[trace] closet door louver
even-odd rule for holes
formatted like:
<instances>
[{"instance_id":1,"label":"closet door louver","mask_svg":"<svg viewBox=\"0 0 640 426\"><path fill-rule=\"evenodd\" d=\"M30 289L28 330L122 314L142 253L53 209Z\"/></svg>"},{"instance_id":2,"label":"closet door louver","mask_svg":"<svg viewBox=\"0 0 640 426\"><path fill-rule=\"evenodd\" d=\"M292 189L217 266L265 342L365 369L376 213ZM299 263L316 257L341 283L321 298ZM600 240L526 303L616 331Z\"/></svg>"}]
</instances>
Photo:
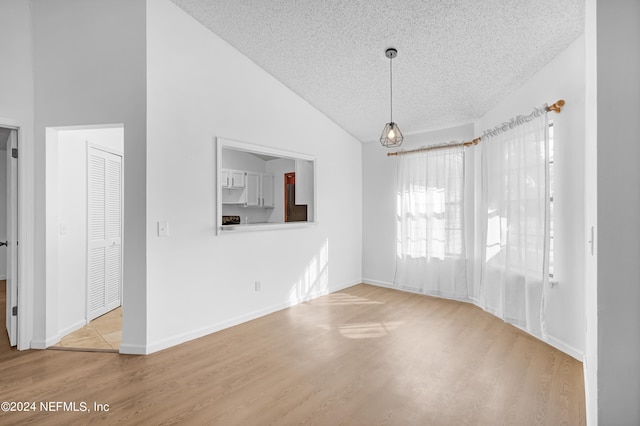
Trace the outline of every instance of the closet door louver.
<instances>
[{"instance_id":1,"label":"closet door louver","mask_svg":"<svg viewBox=\"0 0 640 426\"><path fill-rule=\"evenodd\" d=\"M122 193L122 167L121 157L116 155L93 148L89 148L88 167L88 320L91 320L121 305L122 261L121 239Z\"/></svg>"}]
</instances>

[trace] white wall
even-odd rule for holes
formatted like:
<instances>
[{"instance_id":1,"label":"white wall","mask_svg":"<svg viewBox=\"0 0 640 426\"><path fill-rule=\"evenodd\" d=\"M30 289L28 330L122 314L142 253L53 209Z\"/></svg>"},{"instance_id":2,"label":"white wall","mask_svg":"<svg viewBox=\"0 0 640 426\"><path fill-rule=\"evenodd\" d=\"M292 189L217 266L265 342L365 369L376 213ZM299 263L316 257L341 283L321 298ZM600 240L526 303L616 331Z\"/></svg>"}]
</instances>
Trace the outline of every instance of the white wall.
<instances>
[{"instance_id":1,"label":"white wall","mask_svg":"<svg viewBox=\"0 0 640 426\"><path fill-rule=\"evenodd\" d=\"M640 191L637 186L640 181L640 78L640 3L636 0L597 1L597 81L596 85L597 105L597 306L598 335L597 348L598 423L602 425L640 425L640 284L640 223L637 216L640 211Z\"/></svg>"},{"instance_id":2,"label":"white wall","mask_svg":"<svg viewBox=\"0 0 640 426\"><path fill-rule=\"evenodd\" d=\"M148 2L147 19L148 148L147 153L147 248L149 353L286 306L299 300L360 282L362 243L361 226L362 210L361 193L362 187L361 144L256 65L167 0ZM216 235L215 187L217 176L214 140L216 136L317 156L318 224L308 228ZM156 225L160 220L169 222L170 237L157 238ZM254 281L261 281L262 292L254 292Z\"/></svg>"},{"instance_id":3,"label":"white wall","mask_svg":"<svg viewBox=\"0 0 640 426\"><path fill-rule=\"evenodd\" d=\"M146 95L145 0L33 0L31 4L32 22L23 22L26 28L33 28L33 44L35 100L35 150L36 154L35 181L35 300L34 347L47 347L57 338L58 328L57 324L58 296L54 279L47 281L46 230L46 158L45 129L51 127L123 123L124 129L126 164L124 168L124 230L125 246L123 270L124 277L123 340L121 352L143 352L147 340L146 251Z\"/></svg>"},{"instance_id":4,"label":"white wall","mask_svg":"<svg viewBox=\"0 0 640 426\"><path fill-rule=\"evenodd\" d=\"M368 283L386 286L393 286L396 262L396 204L397 182L397 165L398 157L386 157L389 150L383 147L378 143L365 143L363 147L363 208L364 212L363 223L363 268L362 272L363 280ZM447 129L442 129L420 134L406 136L401 148L407 150L423 146L457 141L461 142L473 139L473 126L469 124Z\"/></svg>"},{"instance_id":5,"label":"white wall","mask_svg":"<svg viewBox=\"0 0 640 426\"><path fill-rule=\"evenodd\" d=\"M561 114L549 113L554 122L555 148L555 192L554 196L555 256L555 278L560 284L547 290L546 309L546 320L550 343L582 361L585 347L585 268L584 247L586 243L585 234L585 190L584 184L585 162L584 146L585 134L585 36L581 36L551 62L476 122L475 133L480 136L484 130L492 128L519 114L528 114L537 106L563 99L567 102Z\"/></svg>"},{"instance_id":6,"label":"white wall","mask_svg":"<svg viewBox=\"0 0 640 426\"><path fill-rule=\"evenodd\" d=\"M20 156L18 160L19 168L19 204L21 224L19 231L19 254L20 258L19 275L22 285L18 302L19 311L18 348L25 349L29 348L33 332L33 325L31 319L33 308L35 266L33 253L34 239L34 183L33 179L34 165L33 130L34 86L33 80L31 15L29 2L22 0L3 0L0 4L0 50L4 58L0 71L0 125L9 125L20 128L19 137Z\"/></svg>"},{"instance_id":7,"label":"white wall","mask_svg":"<svg viewBox=\"0 0 640 426\"><path fill-rule=\"evenodd\" d=\"M32 123L33 105L33 83L32 78L31 37L29 2L22 0L3 0L0 4L0 46L3 58L0 74L0 118L16 120L25 125Z\"/></svg>"},{"instance_id":8,"label":"white wall","mask_svg":"<svg viewBox=\"0 0 640 426\"><path fill-rule=\"evenodd\" d=\"M57 189L49 185L47 191L57 191L58 199L58 227L51 230L53 237L58 239L58 325L59 333L61 337L84 325L86 321L86 228L87 224L86 205L86 143L81 139L76 139L62 131L59 135L58 156L58 170Z\"/></svg>"},{"instance_id":9,"label":"white wall","mask_svg":"<svg viewBox=\"0 0 640 426\"><path fill-rule=\"evenodd\" d=\"M260 173L264 172L266 168L266 162L258 157L250 153L232 149L223 149L221 163L222 168L237 169L237 170L250 171Z\"/></svg>"}]
</instances>

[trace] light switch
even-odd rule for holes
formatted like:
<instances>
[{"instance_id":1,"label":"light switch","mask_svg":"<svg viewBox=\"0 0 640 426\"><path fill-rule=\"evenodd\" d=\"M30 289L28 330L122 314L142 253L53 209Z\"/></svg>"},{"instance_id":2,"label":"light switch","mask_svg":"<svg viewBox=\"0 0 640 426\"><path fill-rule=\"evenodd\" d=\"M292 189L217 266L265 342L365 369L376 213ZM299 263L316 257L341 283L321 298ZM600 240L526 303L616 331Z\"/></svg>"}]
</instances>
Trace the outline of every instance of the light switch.
<instances>
[{"instance_id":1,"label":"light switch","mask_svg":"<svg viewBox=\"0 0 640 426\"><path fill-rule=\"evenodd\" d=\"M59 232L60 235L64 235L67 234L67 228L65 223L60 223L60 227Z\"/></svg>"},{"instance_id":2,"label":"light switch","mask_svg":"<svg viewBox=\"0 0 640 426\"><path fill-rule=\"evenodd\" d=\"M168 237L169 235L169 228L168 221L159 221L158 224L158 236L161 237Z\"/></svg>"}]
</instances>

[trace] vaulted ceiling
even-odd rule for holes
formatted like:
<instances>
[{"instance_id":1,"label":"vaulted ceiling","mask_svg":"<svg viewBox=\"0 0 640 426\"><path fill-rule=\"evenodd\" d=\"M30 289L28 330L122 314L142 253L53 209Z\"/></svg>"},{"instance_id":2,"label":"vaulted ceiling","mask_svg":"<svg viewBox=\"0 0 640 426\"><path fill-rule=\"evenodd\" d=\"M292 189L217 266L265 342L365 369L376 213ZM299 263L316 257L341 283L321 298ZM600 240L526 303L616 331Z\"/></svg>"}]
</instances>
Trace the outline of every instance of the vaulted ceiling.
<instances>
[{"instance_id":1,"label":"vaulted ceiling","mask_svg":"<svg viewBox=\"0 0 640 426\"><path fill-rule=\"evenodd\" d=\"M549 62L584 31L584 0L233 0L171 0L176 4L362 142L376 141L389 117L389 60L383 54L388 47L398 48L398 56L393 61L393 116L405 135L433 129L468 123L480 117Z\"/></svg>"}]
</instances>

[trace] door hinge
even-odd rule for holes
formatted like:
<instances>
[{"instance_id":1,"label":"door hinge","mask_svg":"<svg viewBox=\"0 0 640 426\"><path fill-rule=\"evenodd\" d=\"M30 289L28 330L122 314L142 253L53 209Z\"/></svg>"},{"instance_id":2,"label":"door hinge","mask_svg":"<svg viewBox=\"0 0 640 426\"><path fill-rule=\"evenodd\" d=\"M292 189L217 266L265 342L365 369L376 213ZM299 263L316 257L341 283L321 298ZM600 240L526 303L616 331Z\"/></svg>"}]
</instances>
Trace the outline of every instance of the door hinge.
<instances>
[{"instance_id":1,"label":"door hinge","mask_svg":"<svg viewBox=\"0 0 640 426\"><path fill-rule=\"evenodd\" d=\"M17 316L18 311L18 307L17 306L13 306L15 307L12 307L12 316Z\"/></svg>"},{"instance_id":2,"label":"door hinge","mask_svg":"<svg viewBox=\"0 0 640 426\"><path fill-rule=\"evenodd\" d=\"M17 159L18 157L18 148L12 148L12 157Z\"/></svg>"}]
</instances>

